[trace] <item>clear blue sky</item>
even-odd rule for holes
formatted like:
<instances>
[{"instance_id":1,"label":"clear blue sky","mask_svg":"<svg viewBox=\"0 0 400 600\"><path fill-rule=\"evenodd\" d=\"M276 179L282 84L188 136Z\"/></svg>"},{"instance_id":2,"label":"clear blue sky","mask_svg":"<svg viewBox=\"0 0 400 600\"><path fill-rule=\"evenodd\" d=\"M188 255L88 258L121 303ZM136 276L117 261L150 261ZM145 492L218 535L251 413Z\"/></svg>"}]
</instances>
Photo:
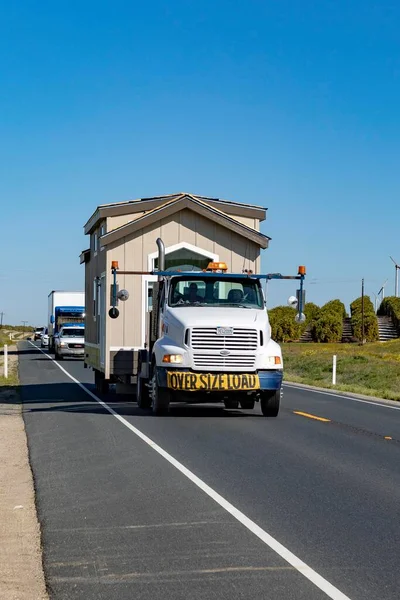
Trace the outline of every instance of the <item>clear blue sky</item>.
<instances>
[{"instance_id":1,"label":"clear blue sky","mask_svg":"<svg viewBox=\"0 0 400 600\"><path fill-rule=\"evenodd\" d=\"M263 230L274 239L264 257L264 270L292 273L300 263L308 265L308 299L320 303L339 296L347 304L360 293L361 277L366 278L366 293L376 292L388 277L387 293L394 293L394 270L389 254L400 260L399 224L400 92L400 4L394 1L298 0L179 0L144 2L125 1L11 2L0 1L0 177L1 223L0 310L6 311L5 322L46 323L48 292L52 289L83 289L83 269L79 264L79 252L88 245L81 228L98 204L183 190L263 205L270 209ZM284 302L294 288L276 281L270 285L270 305Z\"/></svg>"}]
</instances>

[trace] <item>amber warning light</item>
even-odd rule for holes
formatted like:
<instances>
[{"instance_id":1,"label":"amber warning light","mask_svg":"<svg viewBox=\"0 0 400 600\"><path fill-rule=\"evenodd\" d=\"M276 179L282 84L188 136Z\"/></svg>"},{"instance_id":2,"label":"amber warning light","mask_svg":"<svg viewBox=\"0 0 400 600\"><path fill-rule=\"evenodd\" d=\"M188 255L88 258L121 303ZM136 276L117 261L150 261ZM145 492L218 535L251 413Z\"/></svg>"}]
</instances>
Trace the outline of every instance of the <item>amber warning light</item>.
<instances>
[{"instance_id":1,"label":"amber warning light","mask_svg":"<svg viewBox=\"0 0 400 600\"><path fill-rule=\"evenodd\" d=\"M112 261L111 264L112 269L117 269L119 268L118 261Z\"/></svg>"},{"instance_id":2,"label":"amber warning light","mask_svg":"<svg viewBox=\"0 0 400 600\"><path fill-rule=\"evenodd\" d=\"M210 262L207 267L207 270L210 271L220 271L224 272L228 270L226 263L222 262Z\"/></svg>"},{"instance_id":3,"label":"amber warning light","mask_svg":"<svg viewBox=\"0 0 400 600\"><path fill-rule=\"evenodd\" d=\"M298 274L301 275L305 275L306 273L306 267L304 266L299 266L298 269Z\"/></svg>"}]
</instances>

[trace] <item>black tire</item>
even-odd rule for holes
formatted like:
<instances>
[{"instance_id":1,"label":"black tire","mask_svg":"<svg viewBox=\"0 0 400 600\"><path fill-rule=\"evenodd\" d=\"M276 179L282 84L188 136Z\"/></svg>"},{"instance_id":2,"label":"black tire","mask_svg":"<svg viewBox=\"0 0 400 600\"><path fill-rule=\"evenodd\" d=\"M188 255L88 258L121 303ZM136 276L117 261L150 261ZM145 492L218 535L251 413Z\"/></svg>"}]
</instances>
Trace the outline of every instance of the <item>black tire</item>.
<instances>
[{"instance_id":1,"label":"black tire","mask_svg":"<svg viewBox=\"0 0 400 600\"><path fill-rule=\"evenodd\" d=\"M171 397L170 389L159 387L157 380L155 369L154 370L151 382L151 402L152 410L153 414L159 416L168 414Z\"/></svg>"},{"instance_id":2,"label":"black tire","mask_svg":"<svg viewBox=\"0 0 400 600\"><path fill-rule=\"evenodd\" d=\"M107 394L109 390L109 381L105 379L104 373L100 372L102 371L95 370L95 387L96 391L102 394Z\"/></svg>"},{"instance_id":3,"label":"black tire","mask_svg":"<svg viewBox=\"0 0 400 600\"><path fill-rule=\"evenodd\" d=\"M260 401L261 405L261 409L263 416L268 417L277 417L279 412L280 404L281 393L280 389L275 391L262 391Z\"/></svg>"},{"instance_id":4,"label":"black tire","mask_svg":"<svg viewBox=\"0 0 400 600\"><path fill-rule=\"evenodd\" d=\"M240 405L242 409L250 410L254 409L255 403L255 402L254 398L244 398L240 400Z\"/></svg>"},{"instance_id":5,"label":"black tire","mask_svg":"<svg viewBox=\"0 0 400 600\"><path fill-rule=\"evenodd\" d=\"M226 409L238 409L239 407L239 400L237 399L228 398L224 399L224 404Z\"/></svg>"},{"instance_id":6,"label":"black tire","mask_svg":"<svg viewBox=\"0 0 400 600\"><path fill-rule=\"evenodd\" d=\"M146 380L142 377L138 375L137 380L136 396L138 407L143 410L146 410L152 407L152 399L150 395L148 386L146 384Z\"/></svg>"}]
</instances>

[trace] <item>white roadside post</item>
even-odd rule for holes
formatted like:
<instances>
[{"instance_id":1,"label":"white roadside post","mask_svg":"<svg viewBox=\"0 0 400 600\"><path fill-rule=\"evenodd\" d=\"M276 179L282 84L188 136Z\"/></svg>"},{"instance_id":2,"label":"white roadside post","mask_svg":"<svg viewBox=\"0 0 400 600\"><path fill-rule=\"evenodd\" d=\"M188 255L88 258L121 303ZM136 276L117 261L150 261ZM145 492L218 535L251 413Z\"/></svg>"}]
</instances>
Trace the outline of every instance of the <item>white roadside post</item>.
<instances>
[{"instance_id":1,"label":"white roadside post","mask_svg":"<svg viewBox=\"0 0 400 600\"><path fill-rule=\"evenodd\" d=\"M337 359L337 355L333 355L333 361L332 378L332 385L336 385L336 373Z\"/></svg>"},{"instance_id":2,"label":"white roadside post","mask_svg":"<svg viewBox=\"0 0 400 600\"><path fill-rule=\"evenodd\" d=\"M7 380L8 376L8 347L6 343L4 346L4 376Z\"/></svg>"}]
</instances>

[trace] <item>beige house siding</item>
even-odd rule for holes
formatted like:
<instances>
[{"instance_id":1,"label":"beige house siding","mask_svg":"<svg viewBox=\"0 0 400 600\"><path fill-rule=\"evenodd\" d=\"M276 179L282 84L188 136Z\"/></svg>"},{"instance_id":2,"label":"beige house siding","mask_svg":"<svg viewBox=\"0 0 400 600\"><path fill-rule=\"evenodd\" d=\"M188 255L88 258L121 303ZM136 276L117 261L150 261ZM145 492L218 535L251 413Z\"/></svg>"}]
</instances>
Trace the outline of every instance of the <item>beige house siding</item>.
<instances>
[{"instance_id":1,"label":"beige house siding","mask_svg":"<svg viewBox=\"0 0 400 600\"><path fill-rule=\"evenodd\" d=\"M137 210L137 212L133 209L138 209L138 206L132 205L132 211L128 214L117 216L107 218L107 233L122 226L144 215L150 211ZM259 231L259 219L252 218L239 216L230 214L228 210L220 211L223 212L237 221L247 226ZM184 213L189 211L181 211ZM184 220L187 218L185 215Z\"/></svg>"},{"instance_id":2,"label":"beige house siding","mask_svg":"<svg viewBox=\"0 0 400 600\"><path fill-rule=\"evenodd\" d=\"M256 270L259 262L260 249L258 245L200 215L187 209L170 217L160 220L156 226L147 227L109 246L107 252L107 277L109 290L111 280L110 273L111 261L118 260L120 270L148 270L149 264L148 255L157 252L156 239L161 236L167 248L181 242L187 243L218 256L219 260L227 262L229 272L241 272L243 268ZM143 276L118 275L119 289L126 288L130 295L126 302L119 302L118 308L120 312L119 319L112 320L107 315L107 338L109 346L114 347L137 348L143 345L143 329L142 320L144 289ZM110 294L108 290L107 294L108 310L110 306Z\"/></svg>"}]
</instances>

